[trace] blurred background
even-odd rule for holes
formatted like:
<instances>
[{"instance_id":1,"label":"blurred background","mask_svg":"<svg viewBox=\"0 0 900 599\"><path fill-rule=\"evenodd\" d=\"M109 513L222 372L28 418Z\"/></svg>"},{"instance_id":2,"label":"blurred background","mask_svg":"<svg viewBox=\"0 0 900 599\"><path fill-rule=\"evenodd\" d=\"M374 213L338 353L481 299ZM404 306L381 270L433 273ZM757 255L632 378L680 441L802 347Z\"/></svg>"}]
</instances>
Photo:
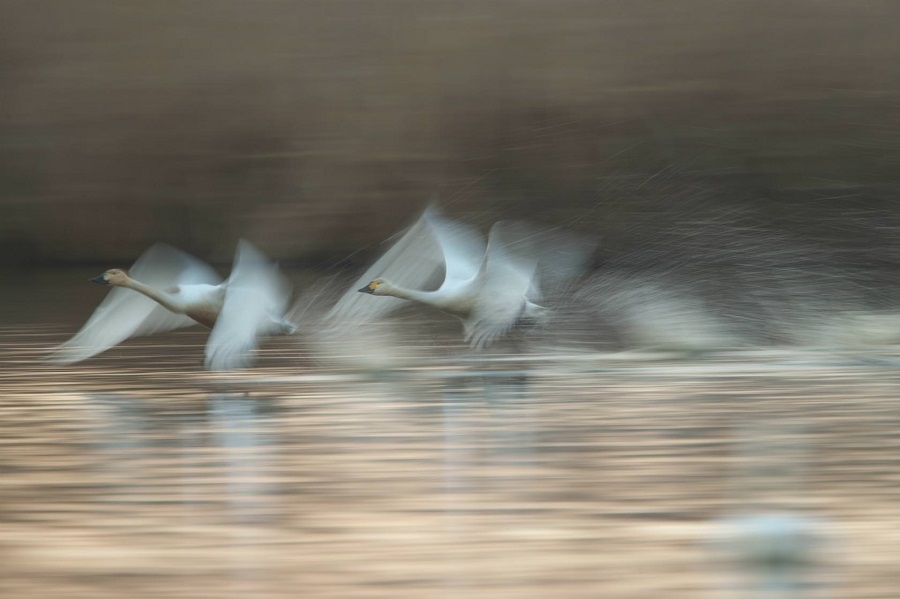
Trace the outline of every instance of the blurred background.
<instances>
[{"instance_id":1,"label":"blurred background","mask_svg":"<svg viewBox=\"0 0 900 599\"><path fill-rule=\"evenodd\" d=\"M896 551L900 504L896 474L900 259L900 3L886 1L776 0L587 1L583 0L201 0L158 2L8 0L0 7L0 264L9 283L0 287L0 335L0 595L14 597L290 597L300 589L310 597L668 597L897 597ZM305 338L271 339L256 369L223 375L201 371L205 332L187 331L134 340L71 368L49 366L42 357L78 329L104 294L84 280L111 266L127 267L152 243L166 241L227 271L237 240L246 237L283 265L304 304L332 274L354 276L435 199L446 213L486 230L498 218L524 219L600 242L584 278L568 289L553 327L477 359L464 353L456 321L414 314L410 329L394 325L328 353ZM827 352L774 353L775 348L825 348ZM671 353L615 353L638 348Z\"/></svg>"},{"instance_id":2,"label":"blurred background","mask_svg":"<svg viewBox=\"0 0 900 599\"><path fill-rule=\"evenodd\" d=\"M852 263L856 275L897 261L900 45L894 26L900 10L894 2L847 3L834 0L634 2L622 1L353 1L201 0L133 5L103 0L4 2L0 36L3 120L0 124L0 261L14 265L122 262L126 265L154 241L166 241L204 258L229 263L237 237L246 236L279 260L315 267L369 257L368 248L413 221L427 200L438 199L451 214L488 222L497 217L529 218L602 236L602 257L608 259L689 238L721 239L722 228L760 231L822 246L835 261Z\"/></svg>"}]
</instances>

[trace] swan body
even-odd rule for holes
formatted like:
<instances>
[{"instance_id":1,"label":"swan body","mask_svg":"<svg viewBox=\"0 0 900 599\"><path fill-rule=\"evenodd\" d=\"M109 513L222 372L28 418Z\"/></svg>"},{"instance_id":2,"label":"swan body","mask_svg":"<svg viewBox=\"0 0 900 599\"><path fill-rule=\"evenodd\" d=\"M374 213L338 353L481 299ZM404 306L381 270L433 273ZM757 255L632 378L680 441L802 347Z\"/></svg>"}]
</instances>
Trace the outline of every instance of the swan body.
<instances>
[{"instance_id":1,"label":"swan body","mask_svg":"<svg viewBox=\"0 0 900 599\"><path fill-rule=\"evenodd\" d=\"M215 371L250 365L260 337L276 334L292 334L297 328L283 317L290 292L289 286L273 263L248 242L240 240L234 266L229 280L223 281L214 270L199 260L165 244L157 244L142 254L129 272L118 269L108 270L90 281L115 287L76 335L58 348L52 359L57 363L68 364L81 361L104 351L131 337L167 331L199 324L212 330L206 346L205 366Z\"/></svg>"},{"instance_id":2,"label":"swan body","mask_svg":"<svg viewBox=\"0 0 900 599\"><path fill-rule=\"evenodd\" d=\"M355 291L379 297L376 302L351 290L338 301L325 318L333 322L348 322L356 324L373 320L398 308L406 301L427 305L462 320L466 341L479 350L504 335L521 319L545 320L550 310L538 303L540 294L537 278L539 259L538 249L511 223L497 223L492 227L487 242L469 226L443 218L434 207L428 209L416 224L356 282L364 286ZM436 290L421 290L442 270L445 276Z\"/></svg>"}]
</instances>

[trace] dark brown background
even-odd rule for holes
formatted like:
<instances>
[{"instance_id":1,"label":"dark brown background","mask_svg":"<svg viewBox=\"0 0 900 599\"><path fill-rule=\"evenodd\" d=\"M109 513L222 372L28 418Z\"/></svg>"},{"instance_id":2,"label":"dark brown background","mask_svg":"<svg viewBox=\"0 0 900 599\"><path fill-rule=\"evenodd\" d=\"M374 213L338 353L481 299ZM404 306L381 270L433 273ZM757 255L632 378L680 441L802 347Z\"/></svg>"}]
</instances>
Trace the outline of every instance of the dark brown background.
<instances>
[{"instance_id":1,"label":"dark brown background","mask_svg":"<svg viewBox=\"0 0 900 599\"><path fill-rule=\"evenodd\" d=\"M237 237L249 237L281 260L322 269L353 253L362 262L375 244L412 220L428 199L441 199L449 212L483 225L498 217L526 217L603 237L602 259L640 250L668 235L699 230L711 222L811 240L854 264L892 263L898 221L896 172L900 161L900 36L895 35L900 9L894 2L689 0L679 2L497 1L350 1L202 0L150 3L85 0L4 2L0 22L0 211L1 261L14 264L127 263L152 242L163 239L214 262L229 262Z\"/></svg>"}]
</instances>

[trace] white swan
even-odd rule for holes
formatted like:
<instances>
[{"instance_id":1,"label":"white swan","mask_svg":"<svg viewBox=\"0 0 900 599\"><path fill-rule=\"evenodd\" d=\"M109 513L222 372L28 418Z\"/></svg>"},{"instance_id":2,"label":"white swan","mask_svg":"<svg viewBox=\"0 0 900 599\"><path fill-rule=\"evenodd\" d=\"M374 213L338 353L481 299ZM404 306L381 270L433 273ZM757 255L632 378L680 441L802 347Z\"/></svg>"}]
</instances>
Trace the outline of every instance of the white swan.
<instances>
[{"instance_id":1,"label":"white swan","mask_svg":"<svg viewBox=\"0 0 900 599\"><path fill-rule=\"evenodd\" d=\"M358 324L376 319L398 308L407 300L431 306L462 320L466 341L479 350L505 334L520 319L544 320L550 311L537 303L540 296L537 280L539 246L528 239L534 234L523 235L520 226L501 222L492 226L486 247L483 237L469 227L441 217L432 206L407 233L370 268L353 286L364 285L356 291L352 289L341 298L326 316L329 322ZM444 277L438 289L429 291L419 289L431 282L443 267ZM356 292L385 297L374 300Z\"/></svg>"},{"instance_id":2,"label":"white swan","mask_svg":"<svg viewBox=\"0 0 900 599\"><path fill-rule=\"evenodd\" d=\"M213 269L189 255L165 244L156 244L140 256L128 273L119 269L108 270L90 281L116 287L108 295L77 334L59 347L51 359L57 363L68 364L84 360L106 350L131 337L167 331L199 323L212 329L205 350L205 366L215 371L250 365L260 337L277 333L292 334L297 328L283 317L290 293L290 287L275 265L248 242L241 240L238 245L233 272L224 283Z\"/></svg>"}]
</instances>

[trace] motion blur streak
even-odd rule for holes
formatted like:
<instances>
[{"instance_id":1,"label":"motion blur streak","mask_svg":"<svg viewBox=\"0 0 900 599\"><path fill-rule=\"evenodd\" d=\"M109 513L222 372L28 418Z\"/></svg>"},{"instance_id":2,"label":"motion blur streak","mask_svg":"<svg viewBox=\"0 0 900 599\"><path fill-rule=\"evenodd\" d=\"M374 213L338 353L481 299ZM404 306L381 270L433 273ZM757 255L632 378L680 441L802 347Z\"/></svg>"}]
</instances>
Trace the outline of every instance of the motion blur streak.
<instances>
[{"instance_id":1,"label":"motion blur streak","mask_svg":"<svg viewBox=\"0 0 900 599\"><path fill-rule=\"evenodd\" d=\"M29 0L0 5L0 596L31 599L366 597L508 599L897 598L900 513L897 479L900 312L900 46L898 2L829 0L603 0L171 0L164 2ZM335 339L319 324L335 303L429 203L483 234L505 219L598 244L582 275L561 285L538 281L551 322L515 330L482 353L466 347L454 320L414 306ZM204 333L195 329L127 341L76 365L53 365L42 359L87 319L105 291L85 281L111 266L125 267L156 241L176 245L225 274L239 238L251 239L291 279L298 336L267 341L253 370L203 371Z\"/></svg>"},{"instance_id":2,"label":"motion blur streak","mask_svg":"<svg viewBox=\"0 0 900 599\"><path fill-rule=\"evenodd\" d=\"M890 560L898 511L890 457L897 451L897 376L879 363L848 363L843 355L797 350L721 352L700 362L672 361L670 354L543 350L465 358L460 346L446 346L437 357L404 358L402 351L375 369L349 359L331 362L294 338L277 337L262 350L258 368L230 373L206 373L200 361L206 333L195 329L135 340L75 367L55 367L40 359L70 328L52 324L8 326L2 330L0 423L3 513L0 534L4 595L29 598L54 596L289 597L301 586L309 596L552 596L781 597L889 596L899 580ZM740 595L788 576L793 595Z\"/></svg>"}]
</instances>

